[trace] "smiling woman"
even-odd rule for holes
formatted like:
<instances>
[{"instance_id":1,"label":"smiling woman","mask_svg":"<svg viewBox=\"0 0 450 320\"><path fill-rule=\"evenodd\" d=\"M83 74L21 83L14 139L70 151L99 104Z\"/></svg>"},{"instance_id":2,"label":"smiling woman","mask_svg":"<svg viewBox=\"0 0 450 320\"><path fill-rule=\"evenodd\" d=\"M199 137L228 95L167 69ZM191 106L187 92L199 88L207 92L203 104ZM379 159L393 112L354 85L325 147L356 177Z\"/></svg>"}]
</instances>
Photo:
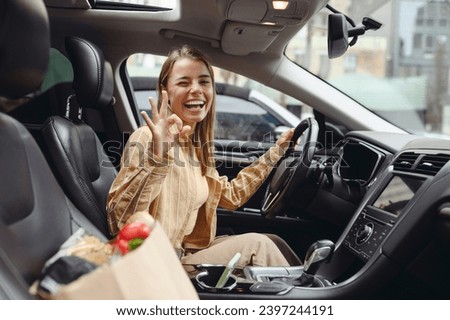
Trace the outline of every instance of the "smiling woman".
<instances>
[{"instance_id":1,"label":"smiling woman","mask_svg":"<svg viewBox=\"0 0 450 320\"><path fill-rule=\"evenodd\" d=\"M193 128L195 124L201 122L208 114L215 99L214 88L214 79L207 67L202 61L191 60L191 58L180 58L173 63L170 74L162 74L160 81L162 88L159 88L160 91L167 90L169 102L169 107L171 111L179 116L183 123ZM211 116L214 117L215 112L211 111Z\"/></svg>"},{"instance_id":2,"label":"smiling woman","mask_svg":"<svg viewBox=\"0 0 450 320\"><path fill-rule=\"evenodd\" d=\"M152 112L152 120L144 112L144 118L147 125L136 130L129 139L123 156L121 169L111 188L108 199L108 220L111 233L115 234L131 219L135 220L138 213L147 212L161 223L187 270L199 264L226 264L238 251L241 255L238 265L241 269L248 265L267 266L288 266L292 263L299 265L301 261L293 255L295 259L289 262L282 251L291 252L290 248L282 241L277 241L282 248L278 247L272 239L277 237L253 233L216 238L216 210L218 206L233 210L243 205L252 196L265 180L274 165L284 153L294 132L290 130L282 135L273 147L250 167L243 169L239 175L230 182L225 176L220 177L215 167L211 147L215 114L215 87L214 72L210 63L200 51L190 46L184 46L171 52L162 67L158 83L159 98L157 104L151 98ZM179 130L170 130L175 124Z\"/></svg>"}]
</instances>

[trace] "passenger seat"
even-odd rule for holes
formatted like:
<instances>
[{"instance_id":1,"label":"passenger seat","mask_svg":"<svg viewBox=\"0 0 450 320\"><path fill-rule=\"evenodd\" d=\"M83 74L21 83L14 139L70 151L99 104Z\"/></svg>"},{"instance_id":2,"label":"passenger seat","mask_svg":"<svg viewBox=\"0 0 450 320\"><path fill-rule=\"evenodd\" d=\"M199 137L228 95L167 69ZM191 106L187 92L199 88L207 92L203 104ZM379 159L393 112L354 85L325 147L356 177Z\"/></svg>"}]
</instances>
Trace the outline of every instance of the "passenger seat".
<instances>
[{"instance_id":1,"label":"passenger seat","mask_svg":"<svg viewBox=\"0 0 450 320\"><path fill-rule=\"evenodd\" d=\"M73 96L69 97L65 117L59 116L52 116L43 124L42 135L49 162L54 170L57 178L65 192L80 211L107 237L111 237L107 226L106 209L106 200L109 189L117 173L116 169L110 159L106 154L100 141L93 128L82 120L82 113L89 109L101 110L107 108L112 108L114 102L113 93L113 75L111 65L105 59L102 51L92 43L84 39L73 37L67 37L65 43L66 50L74 70Z\"/></svg>"}]
</instances>

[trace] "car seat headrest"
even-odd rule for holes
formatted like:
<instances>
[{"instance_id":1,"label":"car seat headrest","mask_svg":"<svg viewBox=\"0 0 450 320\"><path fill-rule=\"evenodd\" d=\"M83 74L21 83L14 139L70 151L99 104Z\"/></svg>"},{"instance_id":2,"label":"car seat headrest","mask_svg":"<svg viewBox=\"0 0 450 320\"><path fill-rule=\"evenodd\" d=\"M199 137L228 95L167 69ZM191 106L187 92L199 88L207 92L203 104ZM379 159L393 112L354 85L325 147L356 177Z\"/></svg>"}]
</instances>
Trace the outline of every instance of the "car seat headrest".
<instances>
[{"instance_id":1,"label":"car seat headrest","mask_svg":"<svg viewBox=\"0 0 450 320\"><path fill-rule=\"evenodd\" d=\"M47 12L44 3L40 0L4 0L0 2L0 96L10 99L16 99L21 98L30 93L37 91L42 83L48 67L50 47L50 32Z\"/></svg>"},{"instance_id":2,"label":"car seat headrest","mask_svg":"<svg viewBox=\"0 0 450 320\"><path fill-rule=\"evenodd\" d=\"M81 108L89 108L100 109L112 103L113 99L113 92L114 86L112 68L109 62L105 60L103 52L95 45L87 40L75 37L67 37L65 40L65 48L73 67L74 73L73 87L76 98Z\"/></svg>"}]
</instances>

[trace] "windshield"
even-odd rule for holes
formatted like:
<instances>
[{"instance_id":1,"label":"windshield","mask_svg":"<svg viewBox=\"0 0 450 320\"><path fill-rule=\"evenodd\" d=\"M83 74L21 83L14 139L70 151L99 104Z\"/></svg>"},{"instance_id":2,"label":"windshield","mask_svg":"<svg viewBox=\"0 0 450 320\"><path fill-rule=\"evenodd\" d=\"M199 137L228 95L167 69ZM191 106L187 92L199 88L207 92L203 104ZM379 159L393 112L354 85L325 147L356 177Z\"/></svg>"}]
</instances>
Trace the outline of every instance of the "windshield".
<instances>
[{"instance_id":1,"label":"windshield","mask_svg":"<svg viewBox=\"0 0 450 320\"><path fill-rule=\"evenodd\" d=\"M369 17L383 24L378 30L366 30L365 34L359 36L355 44L349 48L342 56L332 59L328 57L327 37L329 9L325 8L310 21L306 28L294 37L286 50L286 54L289 58L331 84L385 119L409 132L419 134L450 136L449 65L450 27L450 1L444 0L330 0L329 5L351 18L359 27L364 17ZM347 23L349 30L354 27ZM353 38L348 37L349 44Z\"/></svg>"}]
</instances>

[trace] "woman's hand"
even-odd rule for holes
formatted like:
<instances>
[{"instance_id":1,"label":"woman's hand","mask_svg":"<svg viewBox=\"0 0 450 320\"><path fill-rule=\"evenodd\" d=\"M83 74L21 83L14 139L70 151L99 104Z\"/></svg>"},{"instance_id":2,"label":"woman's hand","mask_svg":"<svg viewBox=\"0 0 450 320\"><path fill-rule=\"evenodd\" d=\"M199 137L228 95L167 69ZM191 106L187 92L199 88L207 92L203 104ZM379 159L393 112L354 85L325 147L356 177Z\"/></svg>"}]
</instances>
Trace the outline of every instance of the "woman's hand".
<instances>
[{"instance_id":1,"label":"woman's hand","mask_svg":"<svg viewBox=\"0 0 450 320\"><path fill-rule=\"evenodd\" d=\"M293 136L294 132L294 128L291 128L282 134L278 139L276 143L276 145L280 146L283 150L286 150L289 146Z\"/></svg>"},{"instance_id":2,"label":"woman's hand","mask_svg":"<svg viewBox=\"0 0 450 320\"><path fill-rule=\"evenodd\" d=\"M175 114L168 115L168 111L169 107L167 90L162 91L162 101L160 110L158 110L155 100L151 97L149 98L152 114L152 120L144 110L141 113L147 125L151 131L153 136L151 146L153 155L161 159L165 153L169 150L175 140L182 136L186 135L191 129L191 127L183 124L182 120Z\"/></svg>"}]
</instances>

